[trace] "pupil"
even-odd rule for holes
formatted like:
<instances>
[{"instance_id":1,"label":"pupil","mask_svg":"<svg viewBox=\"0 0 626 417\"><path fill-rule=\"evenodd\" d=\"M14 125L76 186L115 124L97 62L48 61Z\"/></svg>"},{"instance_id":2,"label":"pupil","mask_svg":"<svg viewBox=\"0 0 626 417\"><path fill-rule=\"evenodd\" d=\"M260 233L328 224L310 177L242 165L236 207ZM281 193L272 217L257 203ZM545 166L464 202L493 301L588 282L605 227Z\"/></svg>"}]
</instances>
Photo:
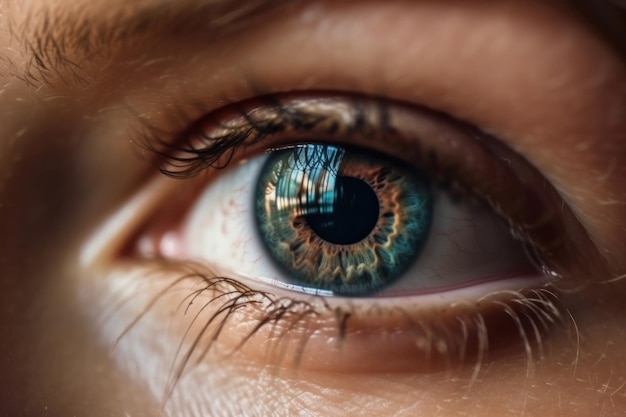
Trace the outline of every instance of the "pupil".
<instances>
[{"instance_id":1,"label":"pupil","mask_svg":"<svg viewBox=\"0 0 626 417\"><path fill-rule=\"evenodd\" d=\"M342 245L347 245L359 242L367 237L377 224L380 209L378 198L375 192L365 181L352 177L339 176L336 180L336 186L333 201L330 205L330 210L326 209L327 212L322 212L325 208L315 203L317 210L311 210L314 214L310 214L305 217L308 225L320 238L333 244Z\"/></svg>"}]
</instances>

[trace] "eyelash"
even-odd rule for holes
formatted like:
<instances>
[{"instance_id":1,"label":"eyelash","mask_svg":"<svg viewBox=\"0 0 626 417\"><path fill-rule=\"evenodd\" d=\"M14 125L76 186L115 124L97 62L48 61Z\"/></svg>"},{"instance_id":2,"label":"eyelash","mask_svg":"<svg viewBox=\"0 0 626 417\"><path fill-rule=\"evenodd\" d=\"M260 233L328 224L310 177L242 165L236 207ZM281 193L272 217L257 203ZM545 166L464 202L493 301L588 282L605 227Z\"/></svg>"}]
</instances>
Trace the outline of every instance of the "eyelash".
<instances>
[{"instance_id":1,"label":"eyelash","mask_svg":"<svg viewBox=\"0 0 626 417\"><path fill-rule=\"evenodd\" d=\"M213 112L200 121L183 123L191 127L179 134L172 135L150 126L144 133L142 142L146 149L155 154L165 167L159 167L162 173L173 178L186 179L194 176L208 169L223 169L229 166L234 155L240 147L253 146L265 140L270 136L290 130L295 133L308 132L316 129L327 120L323 117L289 108L283 104L277 96L266 95L247 103L226 108L225 112L235 110L245 123L238 126L219 125L224 133L219 135L206 136L201 126L204 121L215 121L218 125L223 114ZM355 98L353 109L357 115L352 126L345 127L348 131L365 133L364 128L372 125L365 122L366 116L358 105ZM261 104L274 110L277 116L269 119L256 118L245 105ZM376 127L384 132L389 131L387 109L383 102L379 101L379 119ZM332 122L325 134L336 134L337 125ZM187 156L175 156L177 152ZM193 138L199 139L198 143L194 143ZM200 149L194 146L200 144Z\"/></svg>"},{"instance_id":2,"label":"eyelash","mask_svg":"<svg viewBox=\"0 0 626 417\"><path fill-rule=\"evenodd\" d=\"M149 266L154 270L145 274L146 279L154 279L163 273L168 281L173 273L179 277L147 303L140 314L120 332L113 348L167 295L175 291L180 284L190 285L194 288L180 303L176 311L187 315L190 307L205 295L208 299L193 317L175 355L161 405L163 411L180 380L192 368L199 365L212 350L232 317L241 309L254 310L253 328L244 335L232 351L220 354L225 358L236 355L258 334L267 329L272 337L269 362L276 370L287 369L297 370L300 365L301 355L312 333L310 318L331 317L334 322L339 350L350 335L348 324L353 317L379 317L386 309L374 302L365 309L361 308L330 305L323 297L306 300L289 297L279 297L271 293L251 288L235 279L212 274L206 266L187 261L173 263L165 262ZM510 339L518 338L527 360L527 376L532 376L536 359L541 359L547 343L546 336L560 330L570 339L580 343L577 325L572 314L561 301L558 288L550 283L541 288L524 291L496 291L486 294L474 304L450 305L425 321L418 311L414 316L399 306L395 312L404 315L407 328L414 338L420 354L425 360L425 372L440 371L452 372L466 366L470 367L471 376L467 386L472 387L489 355L511 346ZM280 357L291 341L286 336L297 334L298 352L293 363L284 363ZM196 322L201 322L201 331L192 335L192 328ZM493 330L499 331L495 340L489 336ZM377 334L384 338L384 330ZM123 302L134 301L130 297ZM206 308L216 304L212 309Z\"/></svg>"},{"instance_id":3,"label":"eyelash","mask_svg":"<svg viewBox=\"0 0 626 417\"><path fill-rule=\"evenodd\" d=\"M171 134L149 125L145 126L140 143L161 161L160 171L173 178L187 179L207 171L227 168L241 152L246 157L269 148L266 143L276 136L309 133L327 125L321 135L340 136L342 132L380 137L381 133L397 134L389 119L389 110L385 101L368 97L339 95L355 114L352 124L342 127L320 115L295 111L284 103L288 96L267 96L212 112L179 134ZM200 297L208 294L209 300L204 306L215 305L213 314L202 319L204 325L199 334L192 338L190 349L178 357L165 398L167 400L188 366L201 361L209 352L232 316L240 309L255 309L255 325L231 354L238 352L259 332L269 326L271 335L279 328L287 329L276 337L276 352L287 332L304 334L300 349L306 345L308 318L332 315L340 343L344 341L348 333L348 323L352 317L383 313L384 308L374 303L366 310L329 305L324 298L316 298L315 302L289 297L278 297L271 293L253 289L235 279L213 275L205 266L185 262L167 264L167 268L179 269L179 277L166 291L173 290L178 283L192 281L203 286L187 296L179 307L186 303L185 311ZM533 336L538 350L542 349L543 336L559 323L567 328L565 318L573 317L559 299L557 287L552 283L543 288L521 292L497 291L485 296L475 305L450 305L445 314L448 320L438 319L426 330L422 321L413 322L409 311L401 311L424 355L438 354L447 367L467 364L475 357L473 380L477 376L488 350L487 333L505 316L512 320L527 353L529 370L532 366ZM418 150L422 162L450 194L465 197L472 196L473 190L455 181L455 167L442 164L435 154L422 148ZM425 114L445 120L500 157L511 157L513 167L519 158L473 127L431 110L421 109ZM164 296L163 291L147 305L143 313L124 330L120 339ZM518 235L533 256L536 241L519 228ZM365 98L376 103L376 119L372 119L359 101ZM265 119L256 117L255 106L268 106L276 117ZM545 273L558 275L556 269L545 269L546 264L535 257L536 265L543 267ZM551 188L546 198L552 203L558 197ZM216 126L211 135L206 134L205 124ZM497 311L496 318L484 314L485 309ZM323 92L317 94L338 97L336 92ZM488 201L493 209L497 209L497 201ZM566 217L571 214L565 208L561 216ZM474 350L467 344L473 339L475 343ZM290 364L297 368L300 360L297 355L296 363ZM274 141L273 146L280 147L283 143ZM277 357L275 365L283 365ZM206 338L209 343L200 348ZM192 321L197 321L202 311Z\"/></svg>"}]
</instances>

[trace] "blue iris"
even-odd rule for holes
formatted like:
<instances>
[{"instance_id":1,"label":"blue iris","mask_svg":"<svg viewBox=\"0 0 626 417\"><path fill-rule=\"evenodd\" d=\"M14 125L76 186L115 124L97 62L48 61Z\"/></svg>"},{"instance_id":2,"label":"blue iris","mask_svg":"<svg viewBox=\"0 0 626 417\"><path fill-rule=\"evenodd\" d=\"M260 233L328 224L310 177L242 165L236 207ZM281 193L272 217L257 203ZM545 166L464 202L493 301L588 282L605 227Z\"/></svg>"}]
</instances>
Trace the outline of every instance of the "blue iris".
<instances>
[{"instance_id":1,"label":"blue iris","mask_svg":"<svg viewBox=\"0 0 626 417\"><path fill-rule=\"evenodd\" d=\"M366 296L375 294L399 279L417 259L427 240L433 217L433 198L430 180L422 173L400 161L374 152L327 145L309 144L276 151L269 156L262 169L257 183L254 203L259 235L273 261L284 271L293 284L312 289L326 290L342 296Z\"/></svg>"}]
</instances>

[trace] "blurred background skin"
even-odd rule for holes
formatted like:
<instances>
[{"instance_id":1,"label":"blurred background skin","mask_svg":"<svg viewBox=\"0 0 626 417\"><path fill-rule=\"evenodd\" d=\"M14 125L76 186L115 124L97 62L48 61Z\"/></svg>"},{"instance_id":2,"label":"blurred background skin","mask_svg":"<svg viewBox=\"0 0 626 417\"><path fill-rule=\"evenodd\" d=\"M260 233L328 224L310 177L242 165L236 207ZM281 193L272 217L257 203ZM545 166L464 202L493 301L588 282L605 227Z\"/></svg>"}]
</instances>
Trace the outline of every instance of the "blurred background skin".
<instances>
[{"instance_id":1,"label":"blurred background skin","mask_svg":"<svg viewBox=\"0 0 626 417\"><path fill-rule=\"evenodd\" d=\"M163 30L157 21L170 15L167 5L151 13L143 26L135 21L138 34L106 51L97 43L81 49L79 40L58 46L45 39L59 40L68 19L82 18L86 26L125 27L132 12L150 6L151 1L126 2L17 0L0 3L0 416L154 416L159 411L159 396L131 357L120 360L111 351L110 339L101 336L97 297L113 300L110 295L97 292L96 275L77 271L80 250L95 228L158 174L128 135L135 121L127 109L138 109L155 117L171 110L166 102L184 100L194 88L241 99L252 95L249 84L241 81L242 71L273 91L339 89L429 103L488 125L491 130L529 139L514 144L549 177L558 179L577 205L614 272L624 271L626 260L626 188L621 186L626 168L626 73L619 54L563 5L537 1L324 1L275 7L268 2L227 14L219 1L214 18L202 14L189 31ZM170 415L348 415L366 405L359 415L524 416L626 416L626 371L625 280L568 295L566 302L576 319L582 340L581 346L564 336L552 341L551 349L533 377L526 377L526 358L522 355L492 360L473 388L462 392L445 382L451 376L366 374L355 377L311 372L260 381L261 364L211 363L191 377L193 383L174 395ZM450 43L466 39L473 31L502 34L499 44L487 42L480 60L469 60L462 75L449 53L419 55L420 71L411 59L401 60L409 41L437 35L421 29L439 18ZM496 107L497 85L508 86L511 95L539 103L546 89L510 82L523 79L523 53L501 58L501 50L534 50L543 43L545 49L536 51L537 68L572 77L555 90L550 108L512 107L514 115ZM556 140L532 141L523 130L534 121ZM394 36L368 36L361 21L389 30ZM548 49L557 34L564 34L576 48ZM254 409L229 406L248 397L257 401ZM586 128L587 139L577 142L586 152L574 152L574 138ZM200 0L179 5L207 13ZM222 372L223 387L211 386L215 372ZM292 66L279 65L281 56L293 56ZM296 38L309 49L284 41ZM605 123L606 112L613 112L611 124ZM222 32L220 24L238 22ZM237 70L241 61L247 62L246 71ZM214 94L211 100L217 104L223 96ZM348 72L346 62L359 63ZM610 178L593 182L609 171ZM180 20L195 14L180 12Z\"/></svg>"}]
</instances>

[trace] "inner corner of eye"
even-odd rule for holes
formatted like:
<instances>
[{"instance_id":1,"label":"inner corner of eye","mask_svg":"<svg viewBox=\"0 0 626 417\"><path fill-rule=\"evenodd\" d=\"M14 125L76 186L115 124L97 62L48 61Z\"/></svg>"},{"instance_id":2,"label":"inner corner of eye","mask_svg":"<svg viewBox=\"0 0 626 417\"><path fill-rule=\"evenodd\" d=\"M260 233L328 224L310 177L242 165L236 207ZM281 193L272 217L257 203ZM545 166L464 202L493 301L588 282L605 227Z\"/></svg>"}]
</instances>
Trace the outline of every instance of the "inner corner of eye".
<instances>
[{"instance_id":1,"label":"inner corner of eye","mask_svg":"<svg viewBox=\"0 0 626 417\"><path fill-rule=\"evenodd\" d=\"M252 287L269 285L276 293L285 290L313 295L359 298L397 299L402 297L421 296L434 302L451 301L460 298L478 298L492 291L521 289L540 285L546 279L527 257L523 247L512 235L505 223L487 208L453 198L434 181L429 173L403 161L380 152L357 148L316 143L308 143L275 150L222 173L191 197L179 197L178 201L170 201L134 239L132 251L140 257L199 261L228 276L239 277Z\"/></svg>"}]
</instances>

